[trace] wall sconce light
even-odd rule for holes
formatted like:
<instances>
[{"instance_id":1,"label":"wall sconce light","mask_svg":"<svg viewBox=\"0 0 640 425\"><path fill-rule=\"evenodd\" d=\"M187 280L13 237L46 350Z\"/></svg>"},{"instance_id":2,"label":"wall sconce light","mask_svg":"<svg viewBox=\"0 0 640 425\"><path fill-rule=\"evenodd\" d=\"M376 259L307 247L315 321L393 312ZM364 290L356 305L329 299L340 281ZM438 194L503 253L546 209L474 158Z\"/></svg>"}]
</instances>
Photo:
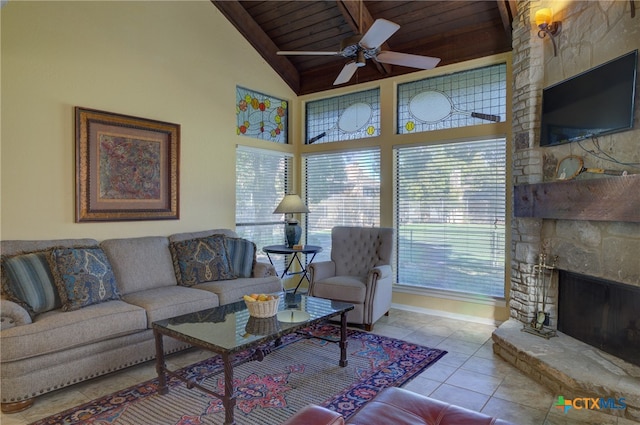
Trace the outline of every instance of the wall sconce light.
<instances>
[{"instance_id":1,"label":"wall sconce light","mask_svg":"<svg viewBox=\"0 0 640 425\"><path fill-rule=\"evenodd\" d=\"M561 28L561 21L552 21L552 11L548 8L538 10L535 14L535 22L537 27L539 28L538 35L539 38L544 39L548 35L552 42L553 48L554 56L557 56L557 49L554 37L560 32Z\"/></svg>"}]
</instances>

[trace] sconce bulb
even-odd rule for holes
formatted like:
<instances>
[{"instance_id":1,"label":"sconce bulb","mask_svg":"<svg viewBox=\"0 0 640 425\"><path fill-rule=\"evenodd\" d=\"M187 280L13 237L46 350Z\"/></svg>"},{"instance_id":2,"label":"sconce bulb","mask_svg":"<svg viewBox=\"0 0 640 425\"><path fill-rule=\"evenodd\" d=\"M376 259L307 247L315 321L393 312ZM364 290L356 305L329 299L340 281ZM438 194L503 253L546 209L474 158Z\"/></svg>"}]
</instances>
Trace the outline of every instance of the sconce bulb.
<instances>
[{"instance_id":1,"label":"sconce bulb","mask_svg":"<svg viewBox=\"0 0 640 425\"><path fill-rule=\"evenodd\" d=\"M552 12L550 8L539 9L535 14L535 20L536 26L542 29L546 27L551 24L552 20Z\"/></svg>"}]
</instances>

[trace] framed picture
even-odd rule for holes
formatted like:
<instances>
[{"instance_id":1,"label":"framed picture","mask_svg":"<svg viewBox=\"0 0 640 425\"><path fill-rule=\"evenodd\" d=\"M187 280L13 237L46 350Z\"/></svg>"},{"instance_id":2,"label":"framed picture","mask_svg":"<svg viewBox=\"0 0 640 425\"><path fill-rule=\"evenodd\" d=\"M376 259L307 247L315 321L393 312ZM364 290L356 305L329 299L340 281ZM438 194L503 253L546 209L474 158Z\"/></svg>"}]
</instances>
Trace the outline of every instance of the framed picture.
<instances>
[{"instance_id":1,"label":"framed picture","mask_svg":"<svg viewBox=\"0 0 640 425\"><path fill-rule=\"evenodd\" d=\"M143 220L166 220L179 218L179 167L180 125L84 108L75 107L76 129L76 222Z\"/></svg>"}]
</instances>

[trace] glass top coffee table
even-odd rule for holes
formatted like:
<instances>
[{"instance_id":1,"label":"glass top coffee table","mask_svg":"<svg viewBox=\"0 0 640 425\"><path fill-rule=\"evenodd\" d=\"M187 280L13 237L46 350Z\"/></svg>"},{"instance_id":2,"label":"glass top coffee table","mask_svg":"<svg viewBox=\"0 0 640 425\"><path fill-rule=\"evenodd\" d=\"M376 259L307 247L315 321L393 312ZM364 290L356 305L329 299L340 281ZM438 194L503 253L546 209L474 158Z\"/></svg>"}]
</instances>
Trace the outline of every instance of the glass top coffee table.
<instances>
[{"instance_id":1,"label":"glass top coffee table","mask_svg":"<svg viewBox=\"0 0 640 425\"><path fill-rule=\"evenodd\" d=\"M347 313L355 307L351 304L307 296L281 293L279 306L277 315L267 319L251 317L244 301L234 303L155 322L152 323L156 348L156 369L159 380L158 393L167 394L166 375L172 376L185 382L189 388L193 387L221 399L225 410L225 425L235 424L234 411L236 402L233 385L233 367L254 360L261 361L274 349L279 347L283 336L299 331L309 326L340 315L340 341L330 339L326 340L339 343L340 349L339 365L343 367L347 366ZM163 336L167 336L220 355L223 362L224 384L224 394L213 391L166 368L164 355ZM233 355L246 350L253 350L251 355L240 360L235 359Z\"/></svg>"}]
</instances>

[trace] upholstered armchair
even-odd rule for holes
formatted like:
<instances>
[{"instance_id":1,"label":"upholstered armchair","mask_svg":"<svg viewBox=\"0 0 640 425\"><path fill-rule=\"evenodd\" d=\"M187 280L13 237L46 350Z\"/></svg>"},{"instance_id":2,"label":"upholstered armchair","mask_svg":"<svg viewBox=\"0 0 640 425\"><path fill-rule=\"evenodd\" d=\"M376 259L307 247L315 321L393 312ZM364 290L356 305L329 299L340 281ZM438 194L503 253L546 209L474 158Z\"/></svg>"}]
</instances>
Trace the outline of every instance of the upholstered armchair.
<instances>
[{"instance_id":1,"label":"upholstered armchair","mask_svg":"<svg viewBox=\"0 0 640 425\"><path fill-rule=\"evenodd\" d=\"M313 296L355 304L355 309L348 313L347 319L348 323L362 324L367 331L372 330L374 323L383 315L387 314L391 305L393 277L391 263L394 230L390 228L352 227L334 227L332 231L331 260L309 264L310 277L309 294Z\"/></svg>"}]
</instances>

